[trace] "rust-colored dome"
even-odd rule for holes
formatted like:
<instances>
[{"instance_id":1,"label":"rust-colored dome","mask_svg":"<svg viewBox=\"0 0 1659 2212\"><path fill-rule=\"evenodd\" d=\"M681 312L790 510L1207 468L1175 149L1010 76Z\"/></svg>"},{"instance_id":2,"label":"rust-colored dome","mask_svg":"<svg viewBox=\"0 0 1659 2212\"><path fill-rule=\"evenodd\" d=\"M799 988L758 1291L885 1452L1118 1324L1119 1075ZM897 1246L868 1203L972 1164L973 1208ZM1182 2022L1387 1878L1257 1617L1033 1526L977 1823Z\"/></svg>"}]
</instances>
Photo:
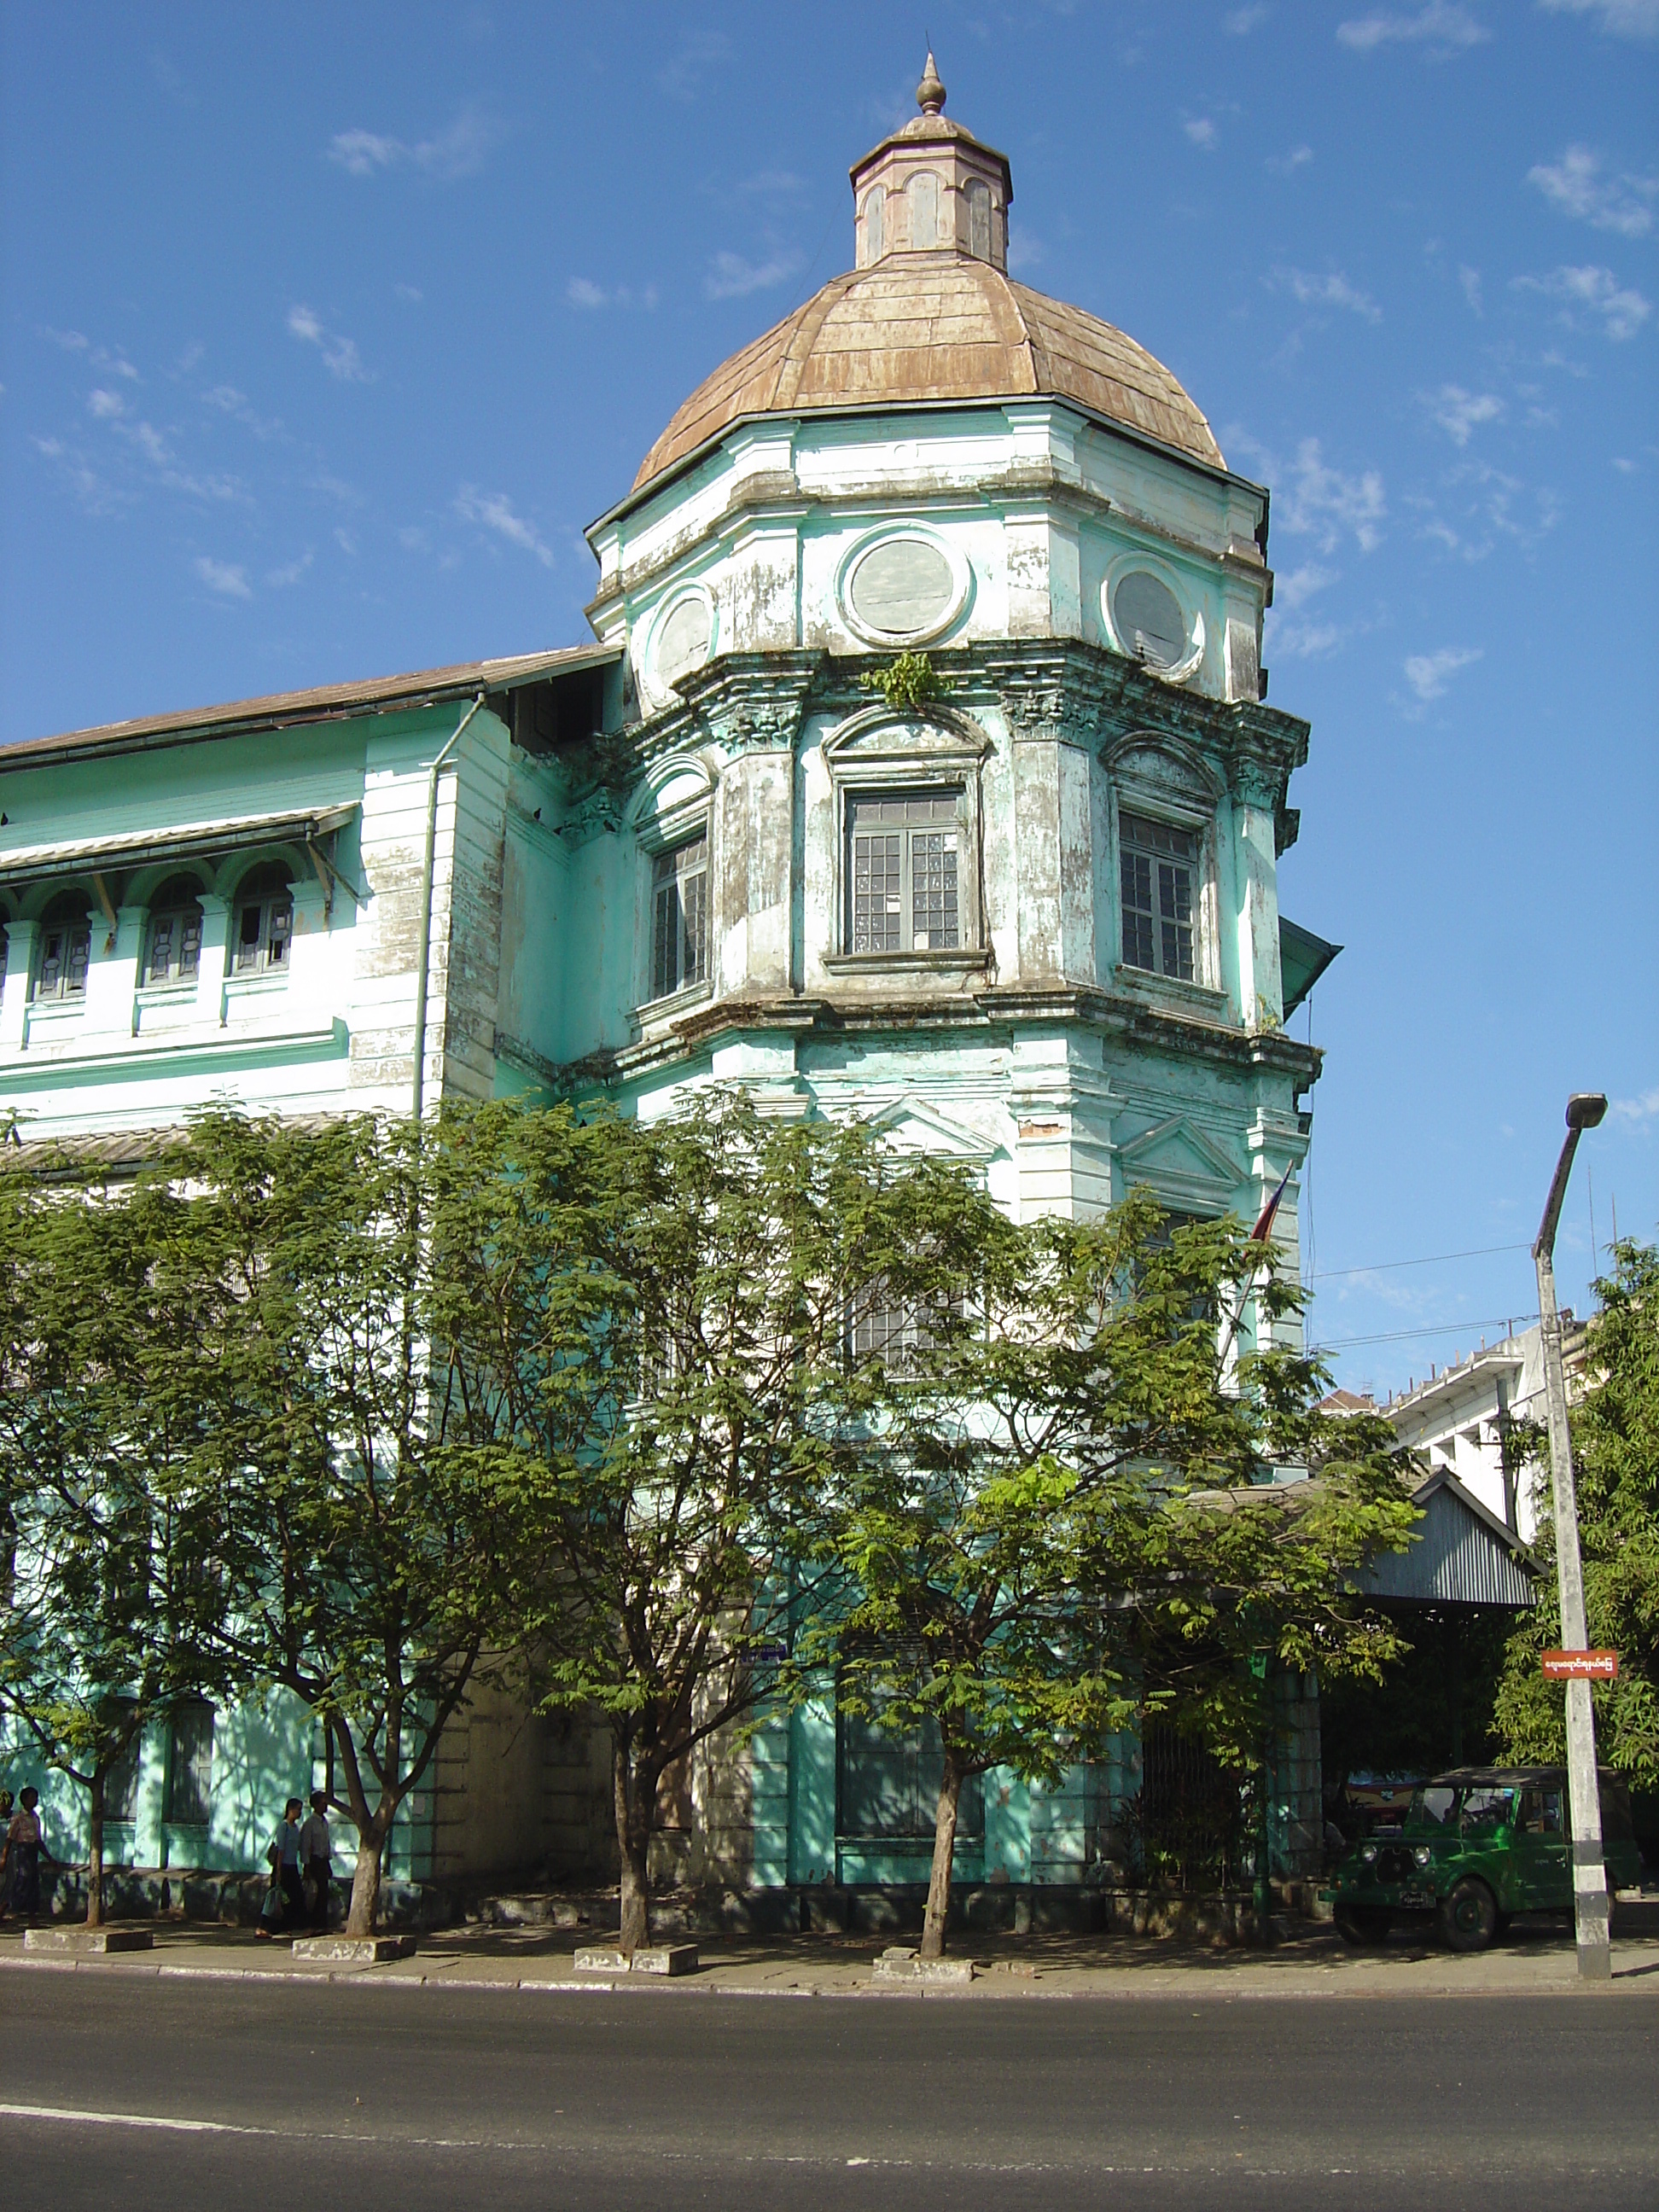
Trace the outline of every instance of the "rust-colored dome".
<instances>
[{"instance_id":1,"label":"rust-colored dome","mask_svg":"<svg viewBox=\"0 0 1659 2212\"><path fill-rule=\"evenodd\" d=\"M1205 416L1167 368L1124 333L1089 313L1018 284L989 262L948 250L898 252L831 281L799 309L726 362L688 398L648 453L635 481L636 491L673 467L738 419L755 415L1041 396L1070 400L1212 466L1225 465Z\"/></svg>"}]
</instances>

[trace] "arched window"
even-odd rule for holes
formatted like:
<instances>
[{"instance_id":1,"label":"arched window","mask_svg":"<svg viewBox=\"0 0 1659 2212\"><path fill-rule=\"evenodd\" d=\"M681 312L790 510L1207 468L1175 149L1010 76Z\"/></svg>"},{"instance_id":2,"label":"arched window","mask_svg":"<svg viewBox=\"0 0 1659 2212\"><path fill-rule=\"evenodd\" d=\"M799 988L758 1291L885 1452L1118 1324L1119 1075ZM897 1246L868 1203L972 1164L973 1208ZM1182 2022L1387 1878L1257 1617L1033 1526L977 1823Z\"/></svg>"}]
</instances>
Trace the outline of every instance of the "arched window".
<instances>
[{"instance_id":1,"label":"arched window","mask_svg":"<svg viewBox=\"0 0 1659 2212\"><path fill-rule=\"evenodd\" d=\"M881 258L884 251L884 226L885 188L878 185L867 195L864 205L866 263L872 263Z\"/></svg>"},{"instance_id":2,"label":"arched window","mask_svg":"<svg viewBox=\"0 0 1659 2212\"><path fill-rule=\"evenodd\" d=\"M244 879L236 894L234 930L232 943L232 970L237 975L268 971L287 971L293 922L293 902L287 869L274 862L255 869Z\"/></svg>"},{"instance_id":3,"label":"arched window","mask_svg":"<svg viewBox=\"0 0 1659 2212\"><path fill-rule=\"evenodd\" d=\"M194 981L199 970L203 922L198 886L193 878L178 877L163 886L153 901L143 977L146 983L155 985Z\"/></svg>"},{"instance_id":4,"label":"arched window","mask_svg":"<svg viewBox=\"0 0 1659 2212\"><path fill-rule=\"evenodd\" d=\"M90 948L90 927L84 894L64 893L51 902L42 921L33 994L36 1000L60 1000L84 997Z\"/></svg>"},{"instance_id":5,"label":"arched window","mask_svg":"<svg viewBox=\"0 0 1659 2212\"><path fill-rule=\"evenodd\" d=\"M921 171L910 180L911 245L914 250L930 250L939 245L939 179L933 172Z\"/></svg>"},{"instance_id":6,"label":"arched window","mask_svg":"<svg viewBox=\"0 0 1659 2212\"><path fill-rule=\"evenodd\" d=\"M974 258L988 261L991 259L991 196L988 184L975 179L969 184L967 194L969 224L969 252Z\"/></svg>"}]
</instances>

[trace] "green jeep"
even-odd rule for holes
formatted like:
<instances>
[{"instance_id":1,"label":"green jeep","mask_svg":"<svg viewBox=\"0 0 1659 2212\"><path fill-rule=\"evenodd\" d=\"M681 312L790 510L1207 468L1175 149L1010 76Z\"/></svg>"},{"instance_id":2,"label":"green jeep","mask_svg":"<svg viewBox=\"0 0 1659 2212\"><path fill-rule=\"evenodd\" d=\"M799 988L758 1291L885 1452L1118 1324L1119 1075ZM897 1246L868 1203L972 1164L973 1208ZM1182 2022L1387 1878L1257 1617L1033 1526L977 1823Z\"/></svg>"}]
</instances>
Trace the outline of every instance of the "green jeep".
<instances>
[{"instance_id":1,"label":"green jeep","mask_svg":"<svg viewBox=\"0 0 1659 2212\"><path fill-rule=\"evenodd\" d=\"M1518 1912L1571 1911L1573 1898L1566 1770L1565 1768L1459 1768L1418 1787L1401 1831L1369 1838L1350 1851L1335 1871L1334 1923L1346 1942L1355 1945L1381 1941L1399 1913L1436 1912L1444 1942L1455 1951L1486 1948ZM1643 1872L1626 1784L1604 1767L1600 1772L1603 1844L1609 1892L1639 1885Z\"/></svg>"}]
</instances>

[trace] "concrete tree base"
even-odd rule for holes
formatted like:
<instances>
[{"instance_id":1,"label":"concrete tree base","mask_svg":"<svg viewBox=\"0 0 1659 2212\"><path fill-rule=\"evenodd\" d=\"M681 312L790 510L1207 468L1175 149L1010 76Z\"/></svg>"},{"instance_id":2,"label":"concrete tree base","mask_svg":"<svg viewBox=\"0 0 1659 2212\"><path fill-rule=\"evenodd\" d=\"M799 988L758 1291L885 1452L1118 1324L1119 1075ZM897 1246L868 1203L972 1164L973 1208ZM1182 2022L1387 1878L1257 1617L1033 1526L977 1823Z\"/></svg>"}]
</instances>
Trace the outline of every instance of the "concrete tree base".
<instances>
[{"instance_id":1,"label":"concrete tree base","mask_svg":"<svg viewBox=\"0 0 1659 2212\"><path fill-rule=\"evenodd\" d=\"M88 1929L83 1926L29 1928L24 1935L24 1948L31 1951L90 1955L149 1950L153 1948L153 1936L149 1930L121 1927Z\"/></svg>"},{"instance_id":2,"label":"concrete tree base","mask_svg":"<svg viewBox=\"0 0 1659 2212\"><path fill-rule=\"evenodd\" d=\"M292 1955L303 1960L336 1964L368 1966L415 1955L418 1948L415 1936L381 1935L367 1937L355 1937L343 1935L325 1935L295 1939L292 1946Z\"/></svg>"},{"instance_id":3,"label":"concrete tree base","mask_svg":"<svg viewBox=\"0 0 1659 2212\"><path fill-rule=\"evenodd\" d=\"M903 1947L890 1947L873 1962L873 1978L941 1984L969 1984L975 1978L975 1968L972 1960L947 1958L923 1960L915 1949Z\"/></svg>"},{"instance_id":4,"label":"concrete tree base","mask_svg":"<svg viewBox=\"0 0 1659 2212\"><path fill-rule=\"evenodd\" d=\"M631 1972L679 1977L699 1970L699 1955L696 1945L677 1944L638 1948L630 1956L613 1947L589 1947L576 1950L574 1961L575 1972L614 1975Z\"/></svg>"}]
</instances>

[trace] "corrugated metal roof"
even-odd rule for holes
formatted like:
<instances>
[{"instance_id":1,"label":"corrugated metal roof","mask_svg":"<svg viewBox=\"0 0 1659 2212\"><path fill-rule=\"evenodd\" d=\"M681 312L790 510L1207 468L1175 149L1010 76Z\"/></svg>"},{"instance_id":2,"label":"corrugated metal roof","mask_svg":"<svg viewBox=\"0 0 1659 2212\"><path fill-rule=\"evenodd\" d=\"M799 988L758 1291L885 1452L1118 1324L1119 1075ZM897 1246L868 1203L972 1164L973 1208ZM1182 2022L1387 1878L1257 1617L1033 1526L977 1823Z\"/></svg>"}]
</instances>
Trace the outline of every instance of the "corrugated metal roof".
<instances>
[{"instance_id":1,"label":"corrugated metal roof","mask_svg":"<svg viewBox=\"0 0 1659 2212\"><path fill-rule=\"evenodd\" d=\"M202 737L333 719L358 711L393 711L477 692L511 689L547 676L611 665L622 658L621 646L591 644L308 689L111 724L22 742L0 750L0 772L97 753L175 743Z\"/></svg>"},{"instance_id":2,"label":"corrugated metal roof","mask_svg":"<svg viewBox=\"0 0 1659 2212\"><path fill-rule=\"evenodd\" d=\"M1520 1609L1534 1603L1534 1581L1518 1538L1449 1472L1441 1468L1411 1493L1423 1516L1406 1553L1385 1554L1375 1559L1358 1578L1358 1587L1366 1595L1409 1602Z\"/></svg>"},{"instance_id":3,"label":"corrugated metal roof","mask_svg":"<svg viewBox=\"0 0 1659 2212\"><path fill-rule=\"evenodd\" d=\"M251 842L279 842L298 837L308 841L336 831L357 811L359 802L325 809L228 817L163 830L125 832L77 841L22 847L0 853L0 884L24 880L72 866L82 871L138 865L146 860L186 857Z\"/></svg>"}]
</instances>

